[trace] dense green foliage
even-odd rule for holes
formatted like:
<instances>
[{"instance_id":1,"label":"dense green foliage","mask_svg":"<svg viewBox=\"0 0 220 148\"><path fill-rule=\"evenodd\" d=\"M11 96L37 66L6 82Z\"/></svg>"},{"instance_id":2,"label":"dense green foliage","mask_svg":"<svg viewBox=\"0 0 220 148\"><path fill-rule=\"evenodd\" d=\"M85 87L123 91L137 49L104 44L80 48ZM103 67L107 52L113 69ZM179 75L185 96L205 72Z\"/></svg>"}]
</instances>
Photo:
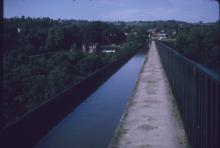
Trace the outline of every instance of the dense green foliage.
<instances>
[{"instance_id":1,"label":"dense green foliage","mask_svg":"<svg viewBox=\"0 0 220 148\"><path fill-rule=\"evenodd\" d=\"M175 49L176 49L185 56L193 60L198 63L202 64L211 69L219 73L220 73L220 37L219 22L217 22L213 24L201 24L186 26L181 28L178 33L177 36L176 42L167 43Z\"/></svg>"},{"instance_id":2,"label":"dense green foliage","mask_svg":"<svg viewBox=\"0 0 220 148\"><path fill-rule=\"evenodd\" d=\"M3 47L4 51L3 62L3 82L4 94L2 110L4 117L4 122L9 123L26 112L34 108L63 90L77 83L106 65L124 56L128 55L136 49L145 46L148 37L147 30L154 28L158 31L162 30L167 33L168 38L174 39L173 42L167 42L168 45L171 46L189 58L210 68L220 73L219 65L220 61L219 22L206 24L193 24L172 20L168 21L130 22L107 22L95 21L91 22L87 21L65 20L53 20L49 18L27 18L23 17L19 18L4 19L3 38ZM83 45L90 45L95 43L106 46L116 45L121 48L115 53L106 54L98 51L94 53L82 52ZM175 35L171 34L175 31Z\"/></svg>"},{"instance_id":3,"label":"dense green foliage","mask_svg":"<svg viewBox=\"0 0 220 148\"><path fill-rule=\"evenodd\" d=\"M126 24L131 25L132 25L144 27L147 29L155 29L159 32L163 30L167 35L168 39L172 39L165 43L172 47L185 56L194 61L205 66L214 71L218 73L220 73L220 32L219 28L220 26L219 21L218 21L214 23L205 23L201 22L195 23L188 23L180 21L170 20L168 21L147 21L129 22ZM175 35L172 33L175 32Z\"/></svg>"},{"instance_id":4,"label":"dense green foliage","mask_svg":"<svg viewBox=\"0 0 220 148\"><path fill-rule=\"evenodd\" d=\"M136 22L106 22L96 21L92 22L86 21L64 20L53 20L49 18L23 18L18 18L4 19L3 38L3 46L4 50L3 63L3 82L4 94L2 110L3 108L4 122L8 123L56 95L58 93L84 79L104 66L131 53L136 49L146 46L146 42L148 37L147 30L154 28L159 31L162 30L167 33L168 38L172 38L171 42L165 43L177 50L185 56L219 73L220 57L220 41L219 22L206 24L202 23L197 24L193 24L171 20L170 21ZM82 52L83 45L90 45L95 43L100 45L109 46L115 45L121 48L115 53L103 53L98 50L94 53ZM175 35L171 34L175 31Z\"/></svg>"},{"instance_id":5,"label":"dense green foliage","mask_svg":"<svg viewBox=\"0 0 220 148\"><path fill-rule=\"evenodd\" d=\"M111 23L97 21L93 22L83 21L76 21L72 20L68 21L64 20L54 20L47 18L40 18L36 19L32 18L23 18L4 19L4 28L3 39L4 43L3 72L3 78L4 98L2 107L5 124L10 122L21 116L27 111L31 110L63 90L77 83L106 65L116 60L133 52L137 49L146 45L147 37L146 31L142 27L127 26L122 23L115 25ZM115 44L121 47L116 53L107 54L100 52L96 52L92 53L82 52L82 45L87 45L97 43L101 45L108 45Z\"/></svg>"}]
</instances>

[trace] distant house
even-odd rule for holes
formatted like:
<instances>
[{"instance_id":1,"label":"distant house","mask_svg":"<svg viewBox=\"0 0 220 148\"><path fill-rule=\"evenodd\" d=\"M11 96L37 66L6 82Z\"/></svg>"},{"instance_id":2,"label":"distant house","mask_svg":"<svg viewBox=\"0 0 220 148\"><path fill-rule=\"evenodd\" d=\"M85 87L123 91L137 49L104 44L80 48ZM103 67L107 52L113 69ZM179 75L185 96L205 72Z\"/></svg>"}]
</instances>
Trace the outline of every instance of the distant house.
<instances>
[{"instance_id":1,"label":"distant house","mask_svg":"<svg viewBox=\"0 0 220 148\"><path fill-rule=\"evenodd\" d=\"M158 33L156 29L157 28L150 28L152 29L148 29L147 31L149 35L150 36L148 37L155 38L157 33Z\"/></svg>"},{"instance_id":2,"label":"distant house","mask_svg":"<svg viewBox=\"0 0 220 148\"><path fill-rule=\"evenodd\" d=\"M157 33L158 32L154 33L153 32L152 37L153 39L157 39L162 40L167 39L167 35L168 34L159 32Z\"/></svg>"},{"instance_id":3,"label":"distant house","mask_svg":"<svg viewBox=\"0 0 220 148\"><path fill-rule=\"evenodd\" d=\"M82 47L82 51L88 53L93 53L98 52L100 47L99 43L91 43L89 44L83 44Z\"/></svg>"},{"instance_id":4,"label":"distant house","mask_svg":"<svg viewBox=\"0 0 220 148\"><path fill-rule=\"evenodd\" d=\"M115 45L111 45L109 46L101 46L100 50L102 51L100 52L107 53L113 53L117 52L120 48L120 47Z\"/></svg>"},{"instance_id":5,"label":"distant house","mask_svg":"<svg viewBox=\"0 0 220 148\"><path fill-rule=\"evenodd\" d=\"M149 33L149 37L151 37L153 39L157 39L162 40L167 39L167 34L166 34L164 29L163 31L163 29L159 31L158 29L154 28L150 29L148 29L147 32Z\"/></svg>"},{"instance_id":6,"label":"distant house","mask_svg":"<svg viewBox=\"0 0 220 148\"><path fill-rule=\"evenodd\" d=\"M88 46L89 50L88 52L90 53L94 53L97 52L98 43L94 43Z\"/></svg>"},{"instance_id":7,"label":"distant house","mask_svg":"<svg viewBox=\"0 0 220 148\"><path fill-rule=\"evenodd\" d=\"M88 47L86 46L88 45L84 44L82 46L82 50L83 52L87 52Z\"/></svg>"},{"instance_id":8,"label":"distant house","mask_svg":"<svg viewBox=\"0 0 220 148\"><path fill-rule=\"evenodd\" d=\"M107 45L102 45L102 46L98 43L93 43L89 44L83 44L82 47L82 51L86 53L113 53L117 52L120 48L120 46L115 44Z\"/></svg>"},{"instance_id":9,"label":"distant house","mask_svg":"<svg viewBox=\"0 0 220 148\"><path fill-rule=\"evenodd\" d=\"M157 35L158 39L161 40L167 39L167 34L165 33L160 33L158 34Z\"/></svg>"},{"instance_id":10,"label":"distant house","mask_svg":"<svg viewBox=\"0 0 220 148\"><path fill-rule=\"evenodd\" d=\"M17 32L20 33L21 31L21 29L19 28L17 28Z\"/></svg>"},{"instance_id":11,"label":"distant house","mask_svg":"<svg viewBox=\"0 0 220 148\"><path fill-rule=\"evenodd\" d=\"M103 53L115 53L116 52L116 48L105 48L101 50Z\"/></svg>"}]
</instances>

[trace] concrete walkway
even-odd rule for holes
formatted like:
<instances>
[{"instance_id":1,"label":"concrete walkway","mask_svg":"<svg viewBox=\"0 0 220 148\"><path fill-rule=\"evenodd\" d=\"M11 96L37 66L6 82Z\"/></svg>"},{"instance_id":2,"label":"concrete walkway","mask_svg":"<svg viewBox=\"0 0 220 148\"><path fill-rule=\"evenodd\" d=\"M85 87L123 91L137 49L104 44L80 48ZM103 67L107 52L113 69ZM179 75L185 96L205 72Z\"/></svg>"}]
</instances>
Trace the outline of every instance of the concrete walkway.
<instances>
[{"instance_id":1,"label":"concrete walkway","mask_svg":"<svg viewBox=\"0 0 220 148\"><path fill-rule=\"evenodd\" d=\"M179 113L176 106L175 101L172 95L169 84L161 63L159 55L154 42L152 42L149 52L147 60L143 66L142 71L139 76L139 79L136 85L136 87L128 103L115 134L109 147L130 148L187 148L187 142L184 130L182 126L182 122L180 119Z\"/></svg>"}]
</instances>

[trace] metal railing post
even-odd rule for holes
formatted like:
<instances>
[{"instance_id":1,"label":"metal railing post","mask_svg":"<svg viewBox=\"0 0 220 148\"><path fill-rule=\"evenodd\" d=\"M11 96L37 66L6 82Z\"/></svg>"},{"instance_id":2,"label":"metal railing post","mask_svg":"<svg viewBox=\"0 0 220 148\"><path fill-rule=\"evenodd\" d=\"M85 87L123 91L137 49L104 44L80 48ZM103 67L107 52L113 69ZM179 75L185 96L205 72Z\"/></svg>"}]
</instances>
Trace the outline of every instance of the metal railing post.
<instances>
[{"instance_id":1,"label":"metal railing post","mask_svg":"<svg viewBox=\"0 0 220 148\"><path fill-rule=\"evenodd\" d=\"M162 43L156 40L156 45L160 55L162 63L168 78L173 93L176 99L183 121L185 130L186 130L191 148L220 148L220 139L219 141L220 133L220 78L219 74L213 73L208 70L202 66L187 58L183 56L173 49Z\"/></svg>"}]
</instances>

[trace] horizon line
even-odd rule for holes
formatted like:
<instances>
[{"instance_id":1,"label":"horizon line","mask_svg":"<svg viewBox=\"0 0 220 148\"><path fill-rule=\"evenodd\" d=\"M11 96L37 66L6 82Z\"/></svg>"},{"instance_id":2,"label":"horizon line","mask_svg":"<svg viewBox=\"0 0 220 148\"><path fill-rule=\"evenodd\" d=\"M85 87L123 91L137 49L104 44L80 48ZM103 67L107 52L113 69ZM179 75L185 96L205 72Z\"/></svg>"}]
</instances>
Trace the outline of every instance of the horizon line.
<instances>
[{"instance_id":1,"label":"horizon line","mask_svg":"<svg viewBox=\"0 0 220 148\"><path fill-rule=\"evenodd\" d=\"M182 20L170 19L163 19L159 20L161 19L155 20L109 20L93 19L95 20L89 19L81 19L67 18L69 19L63 18L54 18L47 16L28 16L20 15L22 16L17 16L9 17L3 16L3 19L7 19L20 18L24 17L27 18L31 18L35 19L40 18L48 18L52 20L63 20L61 21L68 20L83 21L87 21L91 22L95 21L108 22L153 22L157 21L155 22L162 21L174 21L178 22L193 23L191 24L195 23L199 23L201 22L205 24L210 23L216 23L220 21L220 19L218 19L215 21L210 22L206 22L202 21L203 20L191 22Z\"/></svg>"}]
</instances>

